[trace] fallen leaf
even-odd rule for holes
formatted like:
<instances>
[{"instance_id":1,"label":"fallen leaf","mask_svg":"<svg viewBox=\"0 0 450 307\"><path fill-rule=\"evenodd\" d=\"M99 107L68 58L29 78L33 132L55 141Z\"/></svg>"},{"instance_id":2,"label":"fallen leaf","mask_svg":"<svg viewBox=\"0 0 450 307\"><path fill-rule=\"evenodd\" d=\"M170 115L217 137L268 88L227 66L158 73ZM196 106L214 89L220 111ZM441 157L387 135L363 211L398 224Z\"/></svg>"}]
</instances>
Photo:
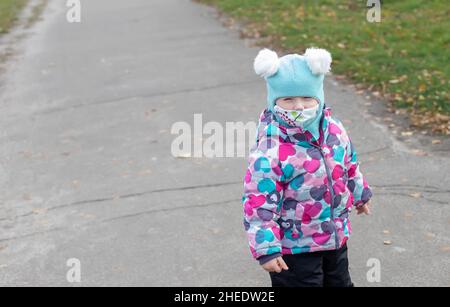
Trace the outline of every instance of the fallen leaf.
<instances>
[{"instance_id":1,"label":"fallen leaf","mask_svg":"<svg viewBox=\"0 0 450 307\"><path fill-rule=\"evenodd\" d=\"M450 246L443 246L441 249L441 251L448 252L450 252Z\"/></svg>"},{"instance_id":2,"label":"fallen leaf","mask_svg":"<svg viewBox=\"0 0 450 307\"><path fill-rule=\"evenodd\" d=\"M388 240L383 241L383 244L386 245L391 245L392 243L392 241Z\"/></svg>"},{"instance_id":3,"label":"fallen leaf","mask_svg":"<svg viewBox=\"0 0 450 307\"><path fill-rule=\"evenodd\" d=\"M383 234L390 234L390 231L388 230L383 230Z\"/></svg>"},{"instance_id":4,"label":"fallen leaf","mask_svg":"<svg viewBox=\"0 0 450 307\"><path fill-rule=\"evenodd\" d=\"M178 158L190 158L191 156L191 154L189 153L183 153L185 154L181 153L183 154L179 154L175 157Z\"/></svg>"},{"instance_id":5,"label":"fallen leaf","mask_svg":"<svg viewBox=\"0 0 450 307\"><path fill-rule=\"evenodd\" d=\"M443 143L442 142L442 141L437 139L434 140L433 139L431 143L434 145Z\"/></svg>"},{"instance_id":6,"label":"fallen leaf","mask_svg":"<svg viewBox=\"0 0 450 307\"><path fill-rule=\"evenodd\" d=\"M432 239L434 239L436 236L436 234L429 232L426 233L427 238Z\"/></svg>"},{"instance_id":7,"label":"fallen leaf","mask_svg":"<svg viewBox=\"0 0 450 307\"><path fill-rule=\"evenodd\" d=\"M95 219L96 217L95 215L91 214L83 213L78 214L81 216L79 217L82 217L86 219Z\"/></svg>"},{"instance_id":8,"label":"fallen leaf","mask_svg":"<svg viewBox=\"0 0 450 307\"><path fill-rule=\"evenodd\" d=\"M413 132L411 131L405 131L400 134L403 136L412 136L413 134Z\"/></svg>"},{"instance_id":9,"label":"fallen leaf","mask_svg":"<svg viewBox=\"0 0 450 307\"><path fill-rule=\"evenodd\" d=\"M49 210L46 208L36 208L32 209L32 212L35 214L42 214L47 212Z\"/></svg>"},{"instance_id":10,"label":"fallen leaf","mask_svg":"<svg viewBox=\"0 0 450 307\"><path fill-rule=\"evenodd\" d=\"M141 171L137 174L141 176L147 175L152 173L153 172L149 169L146 169Z\"/></svg>"},{"instance_id":11,"label":"fallen leaf","mask_svg":"<svg viewBox=\"0 0 450 307\"><path fill-rule=\"evenodd\" d=\"M409 194L411 196L415 198L420 198L421 197L421 193L417 192Z\"/></svg>"},{"instance_id":12,"label":"fallen leaf","mask_svg":"<svg viewBox=\"0 0 450 307\"><path fill-rule=\"evenodd\" d=\"M413 150L412 149L412 153L416 155L417 156L426 156L428 155L425 151L417 149Z\"/></svg>"}]
</instances>

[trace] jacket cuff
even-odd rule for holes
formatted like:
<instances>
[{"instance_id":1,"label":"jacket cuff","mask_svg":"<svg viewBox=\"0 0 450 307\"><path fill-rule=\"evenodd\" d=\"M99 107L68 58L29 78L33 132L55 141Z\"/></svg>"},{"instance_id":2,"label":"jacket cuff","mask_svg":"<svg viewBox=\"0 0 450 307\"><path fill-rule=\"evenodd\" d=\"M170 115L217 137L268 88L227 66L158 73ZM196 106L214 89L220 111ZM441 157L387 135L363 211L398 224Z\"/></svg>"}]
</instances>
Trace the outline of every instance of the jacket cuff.
<instances>
[{"instance_id":1,"label":"jacket cuff","mask_svg":"<svg viewBox=\"0 0 450 307\"><path fill-rule=\"evenodd\" d=\"M372 197L373 196L371 188L368 187L363 190L363 195L361 195L361 200L358 201L355 205L356 208L358 208L366 204Z\"/></svg>"},{"instance_id":2,"label":"jacket cuff","mask_svg":"<svg viewBox=\"0 0 450 307\"><path fill-rule=\"evenodd\" d=\"M260 265L262 265L267 262L278 257L282 256L282 254L280 253L273 253L275 254L264 255L257 258L257 261L258 259Z\"/></svg>"}]
</instances>

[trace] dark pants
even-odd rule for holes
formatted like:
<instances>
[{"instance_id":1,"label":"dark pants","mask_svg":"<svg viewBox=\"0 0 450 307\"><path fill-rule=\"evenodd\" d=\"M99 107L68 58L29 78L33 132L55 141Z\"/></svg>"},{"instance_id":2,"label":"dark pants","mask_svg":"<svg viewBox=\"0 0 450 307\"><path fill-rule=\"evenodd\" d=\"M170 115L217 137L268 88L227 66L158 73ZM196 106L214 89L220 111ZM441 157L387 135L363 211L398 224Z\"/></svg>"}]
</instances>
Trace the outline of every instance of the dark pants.
<instances>
[{"instance_id":1,"label":"dark pants","mask_svg":"<svg viewBox=\"0 0 450 307\"><path fill-rule=\"evenodd\" d=\"M287 255L282 256L290 270L283 270L279 273L273 272L269 272L273 287L353 287L348 268L347 245L345 245L338 250L330 251L324 251Z\"/></svg>"}]
</instances>

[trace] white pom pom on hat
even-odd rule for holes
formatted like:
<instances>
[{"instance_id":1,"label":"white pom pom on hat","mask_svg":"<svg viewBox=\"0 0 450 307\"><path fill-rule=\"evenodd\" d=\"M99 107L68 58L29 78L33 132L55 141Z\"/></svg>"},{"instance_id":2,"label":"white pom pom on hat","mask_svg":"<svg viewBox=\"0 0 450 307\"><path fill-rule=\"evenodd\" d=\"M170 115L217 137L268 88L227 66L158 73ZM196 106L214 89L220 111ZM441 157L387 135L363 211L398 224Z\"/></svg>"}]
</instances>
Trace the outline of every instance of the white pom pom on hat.
<instances>
[{"instance_id":1,"label":"white pom pom on hat","mask_svg":"<svg viewBox=\"0 0 450 307\"><path fill-rule=\"evenodd\" d=\"M327 50L318 48L308 48L305 52L304 56L309 67L312 73L316 75L321 74L325 74L330 71L332 59L331 54Z\"/></svg>"},{"instance_id":2,"label":"white pom pom on hat","mask_svg":"<svg viewBox=\"0 0 450 307\"><path fill-rule=\"evenodd\" d=\"M262 77L269 77L275 74L278 70L280 65L280 61L277 53L271 50L265 48L260 50L254 61L254 69L256 74Z\"/></svg>"}]
</instances>

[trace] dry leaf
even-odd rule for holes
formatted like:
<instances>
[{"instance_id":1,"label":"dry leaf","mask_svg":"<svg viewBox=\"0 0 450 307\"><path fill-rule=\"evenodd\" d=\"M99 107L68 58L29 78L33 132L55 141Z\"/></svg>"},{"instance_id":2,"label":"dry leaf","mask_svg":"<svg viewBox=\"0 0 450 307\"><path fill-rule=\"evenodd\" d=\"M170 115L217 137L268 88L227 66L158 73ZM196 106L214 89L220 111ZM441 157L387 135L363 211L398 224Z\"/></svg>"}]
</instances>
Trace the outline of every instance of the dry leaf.
<instances>
[{"instance_id":1,"label":"dry leaf","mask_svg":"<svg viewBox=\"0 0 450 307\"><path fill-rule=\"evenodd\" d=\"M392 241L388 240L383 241L383 244L386 245L391 245L392 243Z\"/></svg>"},{"instance_id":2,"label":"dry leaf","mask_svg":"<svg viewBox=\"0 0 450 307\"><path fill-rule=\"evenodd\" d=\"M183 154L179 154L175 157L178 158L190 158L191 156L191 154L189 153L185 153Z\"/></svg>"},{"instance_id":3,"label":"dry leaf","mask_svg":"<svg viewBox=\"0 0 450 307\"><path fill-rule=\"evenodd\" d=\"M417 149L413 150L412 149L412 153L416 155L417 156L426 156L428 155L425 151Z\"/></svg>"},{"instance_id":4,"label":"dry leaf","mask_svg":"<svg viewBox=\"0 0 450 307\"><path fill-rule=\"evenodd\" d=\"M421 193L417 192L409 194L411 196L415 198L420 198L421 197Z\"/></svg>"},{"instance_id":5,"label":"dry leaf","mask_svg":"<svg viewBox=\"0 0 450 307\"><path fill-rule=\"evenodd\" d=\"M147 175L152 173L153 172L149 169L146 169L141 171L137 174L141 176Z\"/></svg>"},{"instance_id":6,"label":"dry leaf","mask_svg":"<svg viewBox=\"0 0 450 307\"><path fill-rule=\"evenodd\" d=\"M441 249L441 251L446 252L450 252L450 246L443 246Z\"/></svg>"},{"instance_id":7,"label":"dry leaf","mask_svg":"<svg viewBox=\"0 0 450 307\"><path fill-rule=\"evenodd\" d=\"M35 214L42 214L47 212L49 210L46 208L36 208L32 209L32 212Z\"/></svg>"}]
</instances>

